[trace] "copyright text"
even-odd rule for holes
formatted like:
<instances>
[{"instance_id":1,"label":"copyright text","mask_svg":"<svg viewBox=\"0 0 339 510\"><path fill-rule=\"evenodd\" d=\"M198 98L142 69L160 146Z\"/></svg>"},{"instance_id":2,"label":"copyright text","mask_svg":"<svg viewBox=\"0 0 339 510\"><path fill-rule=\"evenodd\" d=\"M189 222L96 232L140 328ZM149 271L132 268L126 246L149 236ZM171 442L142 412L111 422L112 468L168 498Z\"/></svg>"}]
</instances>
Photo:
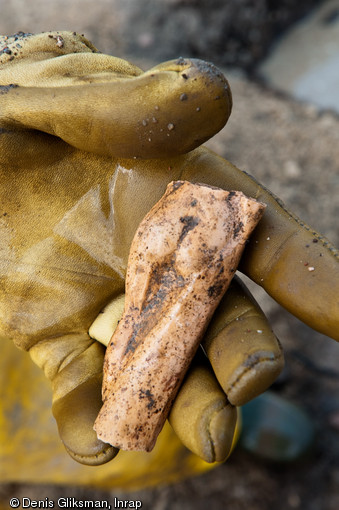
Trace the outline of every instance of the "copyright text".
<instances>
[{"instance_id":1,"label":"copyright text","mask_svg":"<svg viewBox=\"0 0 339 510\"><path fill-rule=\"evenodd\" d=\"M81 508L85 509L100 508L108 509L123 508L133 508L138 509L142 508L142 502L139 500L124 500L115 497L112 501L104 500L80 500L73 497L59 498L55 501L47 497L41 500L36 500L26 497L18 498L14 497L9 500L10 507L14 509L21 508Z\"/></svg>"}]
</instances>

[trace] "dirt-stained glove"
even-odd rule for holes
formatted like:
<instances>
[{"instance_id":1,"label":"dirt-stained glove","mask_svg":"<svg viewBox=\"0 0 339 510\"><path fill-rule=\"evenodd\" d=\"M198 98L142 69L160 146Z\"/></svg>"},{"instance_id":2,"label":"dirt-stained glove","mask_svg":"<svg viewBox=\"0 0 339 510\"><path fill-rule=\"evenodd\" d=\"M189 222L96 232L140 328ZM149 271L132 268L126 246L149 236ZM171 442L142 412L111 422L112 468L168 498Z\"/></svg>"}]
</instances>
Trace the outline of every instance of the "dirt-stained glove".
<instances>
[{"instance_id":1,"label":"dirt-stained glove","mask_svg":"<svg viewBox=\"0 0 339 510\"><path fill-rule=\"evenodd\" d=\"M0 336L27 350L53 384L53 410L62 440L71 456L84 464L101 464L113 458L118 450L99 441L92 426L101 406L101 385L104 349L122 314L127 259L132 238L141 220L162 195L170 181L179 179L209 184L230 190L238 190L267 204L265 214L245 250L240 269L263 288L285 308L318 331L339 340L339 286L338 253L329 242L285 209L284 205L251 177L205 148L196 148L223 127L231 111L231 94L227 81L214 66L197 60L180 59L162 64L145 73L128 62L102 54L84 37L68 32L53 32L34 35L22 33L7 37L0 36L0 171L1 179L0 266ZM170 415L170 422L184 444L207 461L224 460L231 449L236 421L236 408L262 392L273 382L283 366L282 350L262 312L237 277L216 312L203 341L204 352L197 356L177 396Z\"/></svg>"}]
</instances>

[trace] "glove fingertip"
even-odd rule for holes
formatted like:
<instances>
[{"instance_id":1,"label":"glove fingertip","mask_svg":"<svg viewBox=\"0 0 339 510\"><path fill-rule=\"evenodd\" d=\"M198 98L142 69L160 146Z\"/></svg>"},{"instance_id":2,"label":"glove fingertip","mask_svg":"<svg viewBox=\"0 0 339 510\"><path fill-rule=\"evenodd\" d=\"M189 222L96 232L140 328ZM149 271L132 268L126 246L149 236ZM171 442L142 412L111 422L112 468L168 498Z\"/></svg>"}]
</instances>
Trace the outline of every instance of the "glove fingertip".
<instances>
[{"instance_id":1,"label":"glove fingertip","mask_svg":"<svg viewBox=\"0 0 339 510\"><path fill-rule=\"evenodd\" d=\"M235 370L228 382L227 386L224 384L224 390L226 391L228 398L232 405L237 406L241 406L258 396L267 390L282 371L284 364L284 359L283 355L274 355L275 353L263 351L258 351L249 356L247 360Z\"/></svg>"},{"instance_id":2,"label":"glove fingertip","mask_svg":"<svg viewBox=\"0 0 339 510\"><path fill-rule=\"evenodd\" d=\"M235 429L234 431L236 416L236 410L228 405L224 407L212 416L208 429L213 457L210 461L213 462L223 462L228 458L232 451L234 445ZM233 426L229 426L231 422L233 422Z\"/></svg>"},{"instance_id":3,"label":"glove fingertip","mask_svg":"<svg viewBox=\"0 0 339 510\"><path fill-rule=\"evenodd\" d=\"M81 464L89 466L97 466L102 465L112 460L118 454L119 450L111 445L108 445L98 440L98 449L97 453L87 455L79 454L75 452L69 448L64 444L66 450L72 459L76 461Z\"/></svg>"},{"instance_id":4,"label":"glove fingertip","mask_svg":"<svg viewBox=\"0 0 339 510\"><path fill-rule=\"evenodd\" d=\"M101 376L97 375L89 379L53 403L53 414L57 423L60 437L68 453L73 459L82 464L95 466L103 464L114 458L118 454L118 449L99 440L93 428L94 422L102 404L101 397Z\"/></svg>"}]
</instances>

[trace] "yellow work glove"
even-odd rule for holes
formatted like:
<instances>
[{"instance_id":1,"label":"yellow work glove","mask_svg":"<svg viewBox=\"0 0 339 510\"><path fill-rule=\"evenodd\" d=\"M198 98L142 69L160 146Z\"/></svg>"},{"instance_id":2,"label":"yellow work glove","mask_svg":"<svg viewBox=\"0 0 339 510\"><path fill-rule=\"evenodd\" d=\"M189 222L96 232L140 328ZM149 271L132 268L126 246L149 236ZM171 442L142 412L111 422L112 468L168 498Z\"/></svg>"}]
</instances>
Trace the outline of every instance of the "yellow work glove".
<instances>
[{"instance_id":1,"label":"yellow work glove","mask_svg":"<svg viewBox=\"0 0 339 510\"><path fill-rule=\"evenodd\" d=\"M246 248L240 269L263 288L279 303L314 329L339 340L339 286L338 253L329 242L287 211L280 201L248 175L208 150L198 146L222 128L231 112L231 94L226 80L216 68L201 61L182 59L165 63L145 72L125 61L102 54L85 38L69 31L32 35L0 36L0 165L1 187L0 260L0 338L13 340L18 347L27 351L51 381L53 389L53 411L62 441L72 457L85 464L101 464L113 458L118 450L98 441L92 427L101 405L101 386L104 349L122 313L125 273L130 244L140 221L163 194L169 181L180 179L209 184L231 190L238 190L267 204L264 216ZM262 392L273 382L283 366L282 351L259 307L237 277L220 304L203 341L204 352L196 357L175 401L169 419L174 430L186 446L209 462L226 458L231 448L236 422L236 408Z\"/></svg>"}]
</instances>

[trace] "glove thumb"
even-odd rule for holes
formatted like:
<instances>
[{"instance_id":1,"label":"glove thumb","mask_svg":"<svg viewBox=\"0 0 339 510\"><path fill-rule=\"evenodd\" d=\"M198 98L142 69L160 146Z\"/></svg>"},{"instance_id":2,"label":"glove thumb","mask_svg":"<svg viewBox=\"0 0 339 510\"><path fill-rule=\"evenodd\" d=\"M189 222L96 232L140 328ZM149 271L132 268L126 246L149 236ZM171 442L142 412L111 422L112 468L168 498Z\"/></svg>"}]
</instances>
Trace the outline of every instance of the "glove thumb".
<instances>
[{"instance_id":1,"label":"glove thumb","mask_svg":"<svg viewBox=\"0 0 339 510\"><path fill-rule=\"evenodd\" d=\"M60 436L66 449L72 458L81 463L88 465L101 465L111 460L118 453L117 449L100 441L93 429L95 419L102 405L101 394L102 372L104 352L104 347L84 333L77 333L42 341L30 349L31 358L44 370L46 376L52 381L53 395L53 402L52 411L57 423Z\"/></svg>"}]
</instances>

